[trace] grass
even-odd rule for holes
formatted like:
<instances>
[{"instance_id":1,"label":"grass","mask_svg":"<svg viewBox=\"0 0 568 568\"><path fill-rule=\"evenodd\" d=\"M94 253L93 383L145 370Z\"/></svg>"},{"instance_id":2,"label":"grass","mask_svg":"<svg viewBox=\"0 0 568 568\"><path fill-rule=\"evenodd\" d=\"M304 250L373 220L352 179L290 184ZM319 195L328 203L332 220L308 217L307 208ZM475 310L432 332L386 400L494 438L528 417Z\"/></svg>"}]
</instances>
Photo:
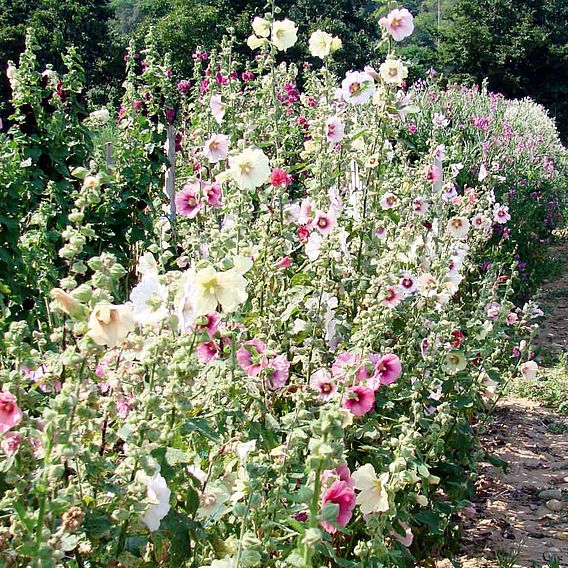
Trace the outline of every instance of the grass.
<instances>
[{"instance_id":1,"label":"grass","mask_svg":"<svg viewBox=\"0 0 568 568\"><path fill-rule=\"evenodd\" d=\"M521 378L509 384L507 389L507 393L512 395L537 401L563 415L568 416L568 354L563 354L555 367L545 368L541 367L538 378L534 380L529 380ZM553 433L563 433L563 431ZM562 426L558 423L558 427Z\"/></svg>"}]
</instances>

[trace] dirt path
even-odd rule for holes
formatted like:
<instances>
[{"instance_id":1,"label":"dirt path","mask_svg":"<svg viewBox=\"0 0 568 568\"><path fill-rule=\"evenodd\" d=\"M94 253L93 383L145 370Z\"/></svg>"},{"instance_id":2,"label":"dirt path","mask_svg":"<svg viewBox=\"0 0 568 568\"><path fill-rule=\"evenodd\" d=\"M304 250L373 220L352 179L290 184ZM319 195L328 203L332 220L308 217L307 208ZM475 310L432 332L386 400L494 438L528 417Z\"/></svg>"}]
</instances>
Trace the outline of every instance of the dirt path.
<instances>
[{"instance_id":1,"label":"dirt path","mask_svg":"<svg viewBox=\"0 0 568 568\"><path fill-rule=\"evenodd\" d=\"M535 567L568 568L568 419L532 400L508 397L501 400L496 407L492 423L482 438L482 444L509 464L507 472L488 464L482 463L475 504L476 514L465 521L462 554L456 561L464 568L492 568ZM551 250L552 255L565 262L562 274L544 286L539 303L545 312L540 334L534 345L540 363L553 364L561 354L568 352L568 246L563 243Z\"/></svg>"},{"instance_id":2,"label":"dirt path","mask_svg":"<svg viewBox=\"0 0 568 568\"><path fill-rule=\"evenodd\" d=\"M477 514L466 522L463 541L463 555L459 561L464 568L476 568L500 566L542 566L555 557L561 566L568 566L568 463L568 420L534 402L523 399L506 398L501 401L496 409L494 422L483 436L483 444L492 452L509 463L508 473L489 464L482 465L475 505ZM501 563L495 562L496 556L501 558Z\"/></svg>"}]
</instances>

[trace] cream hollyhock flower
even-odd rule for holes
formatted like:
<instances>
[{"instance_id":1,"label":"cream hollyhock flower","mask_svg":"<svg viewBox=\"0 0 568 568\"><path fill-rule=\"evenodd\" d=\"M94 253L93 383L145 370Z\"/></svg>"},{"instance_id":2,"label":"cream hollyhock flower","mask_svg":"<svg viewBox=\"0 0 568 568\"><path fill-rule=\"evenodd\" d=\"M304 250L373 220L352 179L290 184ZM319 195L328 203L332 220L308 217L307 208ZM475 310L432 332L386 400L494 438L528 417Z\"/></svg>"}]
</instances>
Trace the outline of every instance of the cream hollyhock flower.
<instances>
[{"instance_id":1,"label":"cream hollyhock flower","mask_svg":"<svg viewBox=\"0 0 568 568\"><path fill-rule=\"evenodd\" d=\"M309 49L312 56L324 59L329 56L332 50L333 38L329 33L322 31L319 29L312 33L309 42Z\"/></svg>"},{"instance_id":2,"label":"cream hollyhock flower","mask_svg":"<svg viewBox=\"0 0 568 568\"><path fill-rule=\"evenodd\" d=\"M252 26L253 30L256 35L261 38L268 38L270 34L270 22L263 18L257 16L253 19Z\"/></svg>"},{"instance_id":3,"label":"cream hollyhock flower","mask_svg":"<svg viewBox=\"0 0 568 568\"><path fill-rule=\"evenodd\" d=\"M136 269L137 274L142 276L153 273L158 274L158 266L154 256L151 252L146 252L138 258L138 263Z\"/></svg>"},{"instance_id":4,"label":"cream hollyhock flower","mask_svg":"<svg viewBox=\"0 0 568 568\"><path fill-rule=\"evenodd\" d=\"M379 71L381 77L385 83L401 86L403 81L408 75L408 70L400 60L390 59L390 58L381 64Z\"/></svg>"},{"instance_id":5,"label":"cream hollyhock flower","mask_svg":"<svg viewBox=\"0 0 568 568\"><path fill-rule=\"evenodd\" d=\"M257 36L253 34L248 37L246 42L248 47L252 50L258 49L259 48L265 44L267 40L262 38L257 37Z\"/></svg>"},{"instance_id":6,"label":"cream hollyhock flower","mask_svg":"<svg viewBox=\"0 0 568 568\"><path fill-rule=\"evenodd\" d=\"M132 291L130 295L130 299L133 304L134 318L141 325L158 323L168 316L168 311L166 305L168 297L168 290L166 286L162 285L159 281L158 274L151 273L144 276L138 285Z\"/></svg>"},{"instance_id":7,"label":"cream hollyhock flower","mask_svg":"<svg viewBox=\"0 0 568 568\"><path fill-rule=\"evenodd\" d=\"M294 22L287 19L273 22L271 39L276 48L281 51L285 51L296 43L297 39L297 28Z\"/></svg>"},{"instance_id":8,"label":"cream hollyhock flower","mask_svg":"<svg viewBox=\"0 0 568 568\"><path fill-rule=\"evenodd\" d=\"M265 183L270 176L270 169L268 157L259 149L255 149L247 148L237 155L229 158L229 163L230 173L240 189L253 189Z\"/></svg>"},{"instance_id":9,"label":"cream hollyhock flower","mask_svg":"<svg viewBox=\"0 0 568 568\"><path fill-rule=\"evenodd\" d=\"M351 477L354 483L354 487L360 491L357 497L356 504L360 505L360 509L363 514L368 514L381 512L385 512L389 510L388 495L386 488L389 478L389 473L384 473L377 477L374 467L370 464L366 464L353 473Z\"/></svg>"},{"instance_id":10,"label":"cream hollyhock flower","mask_svg":"<svg viewBox=\"0 0 568 568\"><path fill-rule=\"evenodd\" d=\"M342 40L338 37L333 37L332 40L331 49L331 53L333 53L337 51L342 48Z\"/></svg>"},{"instance_id":11,"label":"cream hollyhock flower","mask_svg":"<svg viewBox=\"0 0 568 568\"><path fill-rule=\"evenodd\" d=\"M125 305L114 305L107 303L98 303L91 313L88 323L88 335L99 345L105 345L111 348L119 341L135 328L135 321L132 313L129 307Z\"/></svg>"},{"instance_id":12,"label":"cream hollyhock flower","mask_svg":"<svg viewBox=\"0 0 568 568\"><path fill-rule=\"evenodd\" d=\"M56 288L51 290L50 294L54 301L56 308L62 312L70 316L74 319L81 320L86 318L88 312L86 307L79 300L63 290L58 288Z\"/></svg>"},{"instance_id":13,"label":"cream hollyhock flower","mask_svg":"<svg viewBox=\"0 0 568 568\"><path fill-rule=\"evenodd\" d=\"M233 259L233 268L223 272L216 271L213 267L209 266L196 272L191 268L184 277L183 291L178 310L178 316L180 320L182 329L188 330L198 317L216 311L219 303L225 313L234 311L249 298L246 289L248 282L243 276L252 266L252 262L249 258L238 256Z\"/></svg>"},{"instance_id":14,"label":"cream hollyhock flower","mask_svg":"<svg viewBox=\"0 0 568 568\"><path fill-rule=\"evenodd\" d=\"M140 483L146 484L146 497L150 505L143 515L141 520L148 528L152 532L159 530L161 521L168 513L170 509L169 498L170 500L171 492L167 486L166 481L162 475L157 471L150 477L143 471L138 471L136 475L136 480Z\"/></svg>"}]
</instances>

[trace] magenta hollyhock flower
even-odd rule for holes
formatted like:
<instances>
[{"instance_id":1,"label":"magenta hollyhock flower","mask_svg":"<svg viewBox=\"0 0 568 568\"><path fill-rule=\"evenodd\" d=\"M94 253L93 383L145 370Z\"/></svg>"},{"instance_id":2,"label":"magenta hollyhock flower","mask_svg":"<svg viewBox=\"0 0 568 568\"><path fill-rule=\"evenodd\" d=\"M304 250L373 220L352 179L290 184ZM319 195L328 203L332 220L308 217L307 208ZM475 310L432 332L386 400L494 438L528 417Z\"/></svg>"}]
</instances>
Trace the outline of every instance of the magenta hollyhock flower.
<instances>
[{"instance_id":1,"label":"magenta hollyhock flower","mask_svg":"<svg viewBox=\"0 0 568 568\"><path fill-rule=\"evenodd\" d=\"M165 111L165 116L168 123L173 123L173 122L175 119L176 114L174 109L170 108L167 108Z\"/></svg>"},{"instance_id":2,"label":"magenta hollyhock flower","mask_svg":"<svg viewBox=\"0 0 568 568\"><path fill-rule=\"evenodd\" d=\"M179 214L190 219L195 218L202 206L198 191L198 184L185 183L180 191L175 194L175 204Z\"/></svg>"},{"instance_id":3,"label":"magenta hollyhock flower","mask_svg":"<svg viewBox=\"0 0 568 568\"><path fill-rule=\"evenodd\" d=\"M203 363L207 363L217 358L219 350L217 345L214 341L209 341L199 345L196 350L199 361Z\"/></svg>"},{"instance_id":4,"label":"magenta hollyhock flower","mask_svg":"<svg viewBox=\"0 0 568 568\"><path fill-rule=\"evenodd\" d=\"M373 409L375 402L375 394L374 390L368 387L359 385L351 387L348 389L343 401L342 406L351 412L355 416L363 416Z\"/></svg>"},{"instance_id":5,"label":"magenta hollyhock flower","mask_svg":"<svg viewBox=\"0 0 568 568\"><path fill-rule=\"evenodd\" d=\"M375 369L375 378L378 379L377 389L381 385L388 385L394 383L400 376L402 372L402 367L401 362L398 356L394 354L386 354L377 361Z\"/></svg>"},{"instance_id":6,"label":"magenta hollyhock flower","mask_svg":"<svg viewBox=\"0 0 568 568\"><path fill-rule=\"evenodd\" d=\"M268 370L273 369L272 375L267 378L267 383L268 387L274 390L281 388L285 385L288 379L289 375L290 362L287 359L286 355L282 354L274 358L268 365Z\"/></svg>"},{"instance_id":7,"label":"magenta hollyhock flower","mask_svg":"<svg viewBox=\"0 0 568 568\"><path fill-rule=\"evenodd\" d=\"M285 187L289 185L292 181L292 176L284 170L280 168L275 168L272 172L270 178L270 182L273 187Z\"/></svg>"},{"instance_id":8,"label":"magenta hollyhock flower","mask_svg":"<svg viewBox=\"0 0 568 568\"><path fill-rule=\"evenodd\" d=\"M494 208L494 221L500 224L504 224L508 222L511 218L508 206L504 205L500 205L499 203L495 203Z\"/></svg>"},{"instance_id":9,"label":"magenta hollyhock flower","mask_svg":"<svg viewBox=\"0 0 568 568\"><path fill-rule=\"evenodd\" d=\"M414 29L413 18L412 14L405 8L400 9L393 9L386 17L382 17L379 21L380 25L384 27L387 32L391 35L394 40L398 42L411 35Z\"/></svg>"},{"instance_id":10,"label":"magenta hollyhock flower","mask_svg":"<svg viewBox=\"0 0 568 568\"><path fill-rule=\"evenodd\" d=\"M332 373L334 377L340 378L344 378L346 373L345 367L358 365L359 361L359 357L357 355L344 351L337 356L332 366Z\"/></svg>"},{"instance_id":11,"label":"magenta hollyhock flower","mask_svg":"<svg viewBox=\"0 0 568 568\"><path fill-rule=\"evenodd\" d=\"M9 392L0 392L0 433L4 433L20 423L22 419L22 413L18 405L15 397Z\"/></svg>"},{"instance_id":12,"label":"magenta hollyhock flower","mask_svg":"<svg viewBox=\"0 0 568 568\"><path fill-rule=\"evenodd\" d=\"M216 333L218 329L219 325L219 314L216 312L212 312L198 318L198 323L195 327L200 331L206 331L208 335L212 338Z\"/></svg>"},{"instance_id":13,"label":"magenta hollyhock flower","mask_svg":"<svg viewBox=\"0 0 568 568\"><path fill-rule=\"evenodd\" d=\"M180 80L177 85L177 89L180 94L184 94L184 95L189 93L191 89L191 82L187 80Z\"/></svg>"},{"instance_id":14,"label":"magenta hollyhock flower","mask_svg":"<svg viewBox=\"0 0 568 568\"><path fill-rule=\"evenodd\" d=\"M353 487L348 485L346 482L340 480L333 483L329 489L324 494L322 498L322 506L329 502L337 504L339 508L336 519L336 524L341 527L345 527L349 522L352 516L356 501L356 496ZM322 523L323 528L330 534L337 533L337 528L327 521L323 520Z\"/></svg>"},{"instance_id":15,"label":"magenta hollyhock flower","mask_svg":"<svg viewBox=\"0 0 568 568\"><path fill-rule=\"evenodd\" d=\"M267 364L267 360L264 354L266 346L260 339L254 339L247 342L237 351L236 356L237 362L243 371L245 371L248 376L257 376Z\"/></svg>"},{"instance_id":16,"label":"magenta hollyhock flower","mask_svg":"<svg viewBox=\"0 0 568 568\"><path fill-rule=\"evenodd\" d=\"M319 369L312 374L310 378L310 386L319 392L320 397L325 401L330 400L333 396L337 389L337 385L332 378L330 372L324 369Z\"/></svg>"},{"instance_id":17,"label":"magenta hollyhock flower","mask_svg":"<svg viewBox=\"0 0 568 568\"><path fill-rule=\"evenodd\" d=\"M207 204L212 207L216 208L220 208L222 205L221 198L222 200L222 188L220 182L215 182L212 184L208 184L204 190L206 198Z\"/></svg>"},{"instance_id":18,"label":"magenta hollyhock flower","mask_svg":"<svg viewBox=\"0 0 568 568\"><path fill-rule=\"evenodd\" d=\"M278 261L276 262L276 266L280 268L286 268L290 267L292 262L290 258L287 256L285 256Z\"/></svg>"},{"instance_id":19,"label":"magenta hollyhock flower","mask_svg":"<svg viewBox=\"0 0 568 568\"><path fill-rule=\"evenodd\" d=\"M15 454L20 444L22 437L21 433L17 433L7 432L2 438L0 445L3 451L7 456L11 456Z\"/></svg>"},{"instance_id":20,"label":"magenta hollyhock flower","mask_svg":"<svg viewBox=\"0 0 568 568\"><path fill-rule=\"evenodd\" d=\"M351 473L349 468L347 464L343 463L338 466L334 469L334 473L339 476L340 481L344 482L350 487L354 487L354 483L351 477Z\"/></svg>"}]
</instances>

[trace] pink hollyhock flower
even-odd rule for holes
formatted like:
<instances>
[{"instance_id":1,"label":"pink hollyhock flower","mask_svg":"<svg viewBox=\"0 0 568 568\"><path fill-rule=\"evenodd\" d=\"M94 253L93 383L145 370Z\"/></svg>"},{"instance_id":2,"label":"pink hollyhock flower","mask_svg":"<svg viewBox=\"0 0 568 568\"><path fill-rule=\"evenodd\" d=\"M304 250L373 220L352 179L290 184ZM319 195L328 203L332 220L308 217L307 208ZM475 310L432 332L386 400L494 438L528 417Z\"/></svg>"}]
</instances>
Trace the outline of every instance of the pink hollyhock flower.
<instances>
[{"instance_id":1,"label":"pink hollyhock flower","mask_svg":"<svg viewBox=\"0 0 568 568\"><path fill-rule=\"evenodd\" d=\"M413 541L413 535L412 531L408 525L404 523L399 521L399 525L405 532L404 536L400 534L396 531L391 531L391 536L400 543L407 548L410 547Z\"/></svg>"},{"instance_id":2,"label":"pink hollyhock flower","mask_svg":"<svg viewBox=\"0 0 568 568\"><path fill-rule=\"evenodd\" d=\"M442 171L440 168L433 166L427 166L425 172L425 176L427 180L433 183L439 182L442 181Z\"/></svg>"},{"instance_id":3,"label":"pink hollyhock flower","mask_svg":"<svg viewBox=\"0 0 568 568\"><path fill-rule=\"evenodd\" d=\"M216 333L218 329L219 325L219 314L216 312L212 312L210 313L199 317L196 329L200 331L206 331L208 335L212 338Z\"/></svg>"},{"instance_id":4,"label":"pink hollyhock flower","mask_svg":"<svg viewBox=\"0 0 568 568\"><path fill-rule=\"evenodd\" d=\"M219 350L217 344L212 341L206 342L198 346L196 351L199 361L203 363L207 363L213 360L218 358L218 354Z\"/></svg>"},{"instance_id":5,"label":"pink hollyhock flower","mask_svg":"<svg viewBox=\"0 0 568 568\"><path fill-rule=\"evenodd\" d=\"M222 194L222 188L220 182L214 182L216 183L206 185L204 189L207 204L212 207L216 208L220 208L222 204L221 202Z\"/></svg>"},{"instance_id":6,"label":"pink hollyhock flower","mask_svg":"<svg viewBox=\"0 0 568 568\"><path fill-rule=\"evenodd\" d=\"M354 487L354 483L351 477L351 473L349 468L347 464L343 463L336 467L334 471L339 477L340 481L345 482L350 488Z\"/></svg>"},{"instance_id":7,"label":"pink hollyhock flower","mask_svg":"<svg viewBox=\"0 0 568 568\"><path fill-rule=\"evenodd\" d=\"M17 404L16 398L10 392L0 392L0 433L4 433L20 423L22 419L22 413Z\"/></svg>"},{"instance_id":8,"label":"pink hollyhock flower","mask_svg":"<svg viewBox=\"0 0 568 568\"><path fill-rule=\"evenodd\" d=\"M347 73L341 84L343 99L347 102L353 104L363 104L369 100L375 91L375 87L374 80L371 76L364 72L358 71L352 71Z\"/></svg>"},{"instance_id":9,"label":"pink hollyhock flower","mask_svg":"<svg viewBox=\"0 0 568 568\"><path fill-rule=\"evenodd\" d=\"M276 266L280 268L287 268L291 266L291 259L287 256L286 256L277 261Z\"/></svg>"},{"instance_id":10,"label":"pink hollyhock flower","mask_svg":"<svg viewBox=\"0 0 568 568\"><path fill-rule=\"evenodd\" d=\"M342 481L336 481L331 486L324 494L322 498L322 506L329 502L337 504L339 508L336 519L336 524L341 527L345 527L349 522L352 516L356 501L356 496L353 487ZM322 521L322 525L329 534L333 534L337 532L337 528L327 521Z\"/></svg>"},{"instance_id":11,"label":"pink hollyhock flower","mask_svg":"<svg viewBox=\"0 0 568 568\"><path fill-rule=\"evenodd\" d=\"M219 125L221 123L225 115L225 111L226 105L222 101L221 95L212 95L210 102L210 109L213 116Z\"/></svg>"},{"instance_id":12,"label":"pink hollyhock flower","mask_svg":"<svg viewBox=\"0 0 568 568\"><path fill-rule=\"evenodd\" d=\"M105 355L98 363L95 371L95 375L102 379L106 378L109 370L110 370L110 363L108 355Z\"/></svg>"},{"instance_id":13,"label":"pink hollyhock flower","mask_svg":"<svg viewBox=\"0 0 568 568\"><path fill-rule=\"evenodd\" d=\"M342 406L351 412L355 416L363 416L373 409L375 402L375 394L373 389L363 386L353 386L348 389L343 401Z\"/></svg>"},{"instance_id":14,"label":"pink hollyhock flower","mask_svg":"<svg viewBox=\"0 0 568 568\"><path fill-rule=\"evenodd\" d=\"M419 215L423 215L428 211L429 207L428 203L425 198L421 197L420 197L413 199L413 209L415 213Z\"/></svg>"},{"instance_id":15,"label":"pink hollyhock flower","mask_svg":"<svg viewBox=\"0 0 568 568\"><path fill-rule=\"evenodd\" d=\"M335 144L340 142L344 136L345 128L343 123L340 118L336 116L332 116L327 120L326 125L326 137L328 141Z\"/></svg>"},{"instance_id":16,"label":"pink hollyhock flower","mask_svg":"<svg viewBox=\"0 0 568 568\"><path fill-rule=\"evenodd\" d=\"M229 146L229 138L227 135L219 134L213 134L205 144L203 150L204 154L208 159L210 163L217 163L226 159L228 154Z\"/></svg>"},{"instance_id":17,"label":"pink hollyhock flower","mask_svg":"<svg viewBox=\"0 0 568 568\"><path fill-rule=\"evenodd\" d=\"M376 354L369 354L364 358L361 366L357 370L356 374L357 384L367 380L374 376L375 372L375 368L378 361L380 357Z\"/></svg>"},{"instance_id":18,"label":"pink hollyhock flower","mask_svg":"<svg viewBox=\"0 0 568 568\"><path fill-rule=\"evenodd\" d=\"M20 444L22 437L21 433L16 433L8 432L2 437L2 441L0 442L0 446L5 454L10 457L15 454Z\"/></svg>"},{"instance_id":19,"label":"pink hollyhock flower","mask_svg":"<svg viewBox=\"0 0 568 568\"><path fill-rule=\"evenodd\" d=\"M387 291L384 297L383 301L388 307L393 308L397 306L402 300L402 295L401 291L398 286L387 286Z\"/></svg>"},{"instance_id":20,"label":"pink hollyhock flower","mask_svg":"<svg viewBox=\"0 0 568 568\"><path fill-rule=\"evenodd\" d=\"M298 240L299 238L300 243L304 244L308 241L311 231L311 225L300 225L297 230Z\"/></svg>"},{"instance_id":21,"label":"pink hollyhock flower","mask_svg":"<svg viewBox=\"0 0 568 568\"><path fill-rule=\"evenodd\" d=\"M287 187L292 181L292 176L283 170L284 169L276 168L272 172L270 178L270 182L273 187Z\"/></svg>"},{"instance_id":22,"label":"pink hollyhock flower","mask_svg":"<svg viewBox=\"0 0 568 568\"><path fill-rule=\"evenodd\" d=\"M346 367L352 366L356 366L359 362L359 357L356 355L346 351L344 351L337 356L332 366L332 373L334 377L342 379L345 377L347 371Z\"/></svg>"},{"instance_id":23,"label":"pink hollyhock flower","mask_svg":"<svg viewBox=\"0 0 568 568\"><path fill-rule=\"evenodd\" d=\"M26 373L31 381L38 385L39 390L45 393L48 393L53 391L57 393L61 391L62 385L61 381L57 380L53 382L53 390L47 382L46 375L47 375L46 370L44 364L39 367L34 372L26 367L23 367L23 369Z\"/></svg>"},{"instance_id":24,"label":"pink hollyhock flower","mask_svg":"<svg viewBox=\"0 0 568 568\"><path fill-rule=\"evenodd\" d=\"M387 32L391 35L394 40L398 42L411 35L414 29L413 18L412 14L405 8L400 9L393 9L386 17L382 17L379 21L380 25L384 27Z\"/></svg>"},{"instance_id":25,"label":"pink hollyhock flower","mask_svg":"<svg viewBox=\"0 0 568 568\"><path fill-rule=\"evenodd\" d=\"M274 358L268 365L268 370L272 369L273 371L271 376L267 378L267 385L273 390L281 388L285 385L288 379L290 364L285 354L281 354Z\"/></svg>"},{"instance_id":26,"label":"pink hollyhock flower","mask_svg":"<svg viewBox=\"0 0 568 568\"><path fill-rule=\"evenodd\" d=\"M126 395L128 396L122 397L115 401L115 406L117 413L120 418L124 420L128 417L132 404L132 400L133 396L131 395Z\"/></svg>"},{"instance_id":27,"label":"pink hollyhock flower","mask_svg":"<svg viewBox=\"0 0 568 568\"><path fill-rule=\"evenodd\" d=\"M302 224L306 224L310 222L312 218L313 212L313 206L309 200L304 199L300 206L300 213L298 218L298 222Z\"/></svg>"},{"instance_id":28,"label":"pink hollyhock flower","mask_svg":"<svg viewBox=\"0 0 568 568\"><path fill-rule=\"evenodd\" d=\"M509 207L505 205L501 205L497 202L494 206L494 221L500 224L505 224L511 219L511 215L509 213Z\"/></svg>"},{"instance_id":29,"label":"pink hollyhock flower","mask_svg":"<svg viewBox=\"0 0 568 568\"><path fill-rule=\"evenodd\" d=\"M379 381L379 385L388 385L394 383L400 376L402 372L402 366L399 357L394 354L386 354L377 361L375 369L375 376Z\"/></svg>"},{"instance_id":30,"label":"pink hollyhock flower","mask_svg":"<svg viewBox=\"0 0 568 568\"><path fill-rule=\"evenodd\" d=\"M512 312L511 312L507 315L506 320L506 321L508 325L512 325L518 321L518 316L516 313Z\"/></svg>"},{"instance_id":31,"label":"pink hollyhock flower","mask_svg":"<svg viewBox=\"0 0 568 568\"><path fill-rule=\"evenodd\" d=\"M266 367L267 363L266 357L263 355L266 349L266 345L259 339L254 339L247 342L237 351L236 356L237 361L242 370L246 372L248 376L255 376L259 374L262 369Z\"/></svg>"},{"instance_id":32,"label":"pink hollyhock flower","mask_svg":"<svg viewBox=\"0 0 568 568\"><path fill-rule=\"evenodd\" d=\"M329 371L323 369L319 369L310 376L310 386L318 391L321 398L325 401L330 400L333 396L337 389L337 385L333 380Z\"/></svg>"},{"instance_id":33,"label":"pink hollyhock flower","mask_svg":"<svg viewBox=\"0 0 568 568\"><path fill-rule=\"evenodd\" d=\"M185 183L180 191L175 194L175 203L178 213L183 216L191 219L196 217L202 206L196 184Z\"/></svg>"},{"instance_id":34,"label":"pink hollyhock flower","mask_svg":"<svg viewBox=\"0 0 568 568\"><path fill-rule=\"evenodd\" d=\"M329 233L333 229L336 224L336 218L331 211L327 211L329 213L317 212L314 222L314 226L323 234Z\"/></svg>"}]
</instances>

